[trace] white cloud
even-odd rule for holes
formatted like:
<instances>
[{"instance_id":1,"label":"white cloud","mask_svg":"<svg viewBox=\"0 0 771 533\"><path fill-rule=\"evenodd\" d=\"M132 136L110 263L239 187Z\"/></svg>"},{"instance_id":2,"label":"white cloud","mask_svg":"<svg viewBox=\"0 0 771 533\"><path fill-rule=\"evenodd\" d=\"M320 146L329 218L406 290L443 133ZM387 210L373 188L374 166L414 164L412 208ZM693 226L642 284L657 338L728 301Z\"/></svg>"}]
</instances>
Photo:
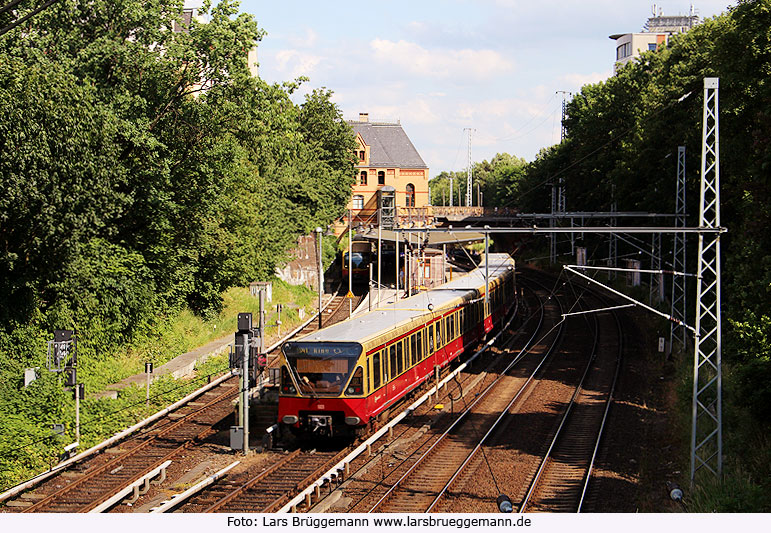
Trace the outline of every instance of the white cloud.
<instances>
[{"instance_id":1,"label":"white cloud","mask_svg":"<svg viewBox=\"0 0 771 533\"><path fill-rule=\"evenodd\" d=\"M513 63L496 51L487 49L476 50L472 49L427 49L415 43L402 40L396 42L383 39L375 39L370 42L370 46L374 53L375 59L383 63L391 64L404 70L413 75L437 78L456 78L460 79L464 77L481 78L489 78L513 68Z\"/></svg>"},{"instance_id":2,"label":"white cloud","mask_svg":"<svg viewBox=\"0 0 771 533\"><path fill-rule=\"evenodd\" d=\"M573 73L562 76L561 79L579 89L585 85L592 84L607 80L612 74L612 69L604 72L594 72L589 74Z\"/></svg>"},{"instance_id":3,"label":"white cloud","mask_svg":"<svg viewBox=\"0 0 771 533\"><path fill-rule=\"evenodd\" d=\"M275 55L276 69L289 78L295 78L302 75L310 75L318 64L322 61L321 57L294 50L280 50Z\"/></svg>"},{"instance_id":4,"label":"white cloud","mask_svg":"<svg viewBox=\"0 0 771 533\"><path fill-rule=\"evenodd\" d=\"M301 36L295 35L291 36L287 38L290 44L296 48L310 48L316 45L318 38L317 32L310 28L305 28L305 34Z\"/></svg>"}]
</instances>

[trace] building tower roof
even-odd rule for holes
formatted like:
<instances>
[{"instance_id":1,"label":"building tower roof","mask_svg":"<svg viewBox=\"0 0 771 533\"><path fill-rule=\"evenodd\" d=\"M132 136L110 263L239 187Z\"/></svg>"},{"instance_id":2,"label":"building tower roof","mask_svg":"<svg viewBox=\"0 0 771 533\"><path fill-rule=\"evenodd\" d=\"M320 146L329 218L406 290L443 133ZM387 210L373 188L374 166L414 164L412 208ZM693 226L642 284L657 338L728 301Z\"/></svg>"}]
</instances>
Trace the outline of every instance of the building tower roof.
<instances>
[{"instance_id":1,"label":"building tower roof","mask_svg":"<svg viewBox=\"0 0 771 533\"><path fill-rule=\"evenodd\" d=\"M358 121L348 121L354 132L360 135L365 143L370 147L369 166L374 167L409 168L427 168L427 166L398 122L370 122L367 114L361 114Z\"/></svg>"}]
</instances>

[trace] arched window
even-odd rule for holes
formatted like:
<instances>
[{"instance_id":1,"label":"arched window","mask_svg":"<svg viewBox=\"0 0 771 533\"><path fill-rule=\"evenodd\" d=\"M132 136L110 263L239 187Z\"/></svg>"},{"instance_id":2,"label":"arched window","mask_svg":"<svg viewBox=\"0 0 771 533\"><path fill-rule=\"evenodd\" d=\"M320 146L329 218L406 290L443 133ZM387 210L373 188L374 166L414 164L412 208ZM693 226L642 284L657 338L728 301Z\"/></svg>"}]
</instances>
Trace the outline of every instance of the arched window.
<instances>
[{"instance_id":1,"label":"arched window","mask_svg":"<svg viewBox=\"0 0 771 533\"><path fill-rule=\"evenodd\" d=\"M415 207L415 189L414 185L410 183L406 187L406 207Z\"/></svg>"},{"instance_id":2,"label":"arched window","mask_svg":"<svg viewBox=\"0 0 771 533\"><path fill-rule=\"evenodd\" d=\"M385 185L385 172L383 171L378 171L378 185Z\"/></svg>"},{"instance_id":3,"label":"arched window","mask_svg":"<svg viewBox=\"0 0 771 533\"><path fill-rule=\"evenodd\" d=\"M362 195L353 195L352 209L357 210L362 210L364 207L364 196Z\"/></svg>"},{"instance_id":4,"label":"arched window","mask_svg":"<svg viewBox=\"0 0 771 533\"><path fill-rule=\"evenodd\" d=\"M360 175L360 185L367 185L367 171L362 171Z\"/></svg>"}]
</instances>

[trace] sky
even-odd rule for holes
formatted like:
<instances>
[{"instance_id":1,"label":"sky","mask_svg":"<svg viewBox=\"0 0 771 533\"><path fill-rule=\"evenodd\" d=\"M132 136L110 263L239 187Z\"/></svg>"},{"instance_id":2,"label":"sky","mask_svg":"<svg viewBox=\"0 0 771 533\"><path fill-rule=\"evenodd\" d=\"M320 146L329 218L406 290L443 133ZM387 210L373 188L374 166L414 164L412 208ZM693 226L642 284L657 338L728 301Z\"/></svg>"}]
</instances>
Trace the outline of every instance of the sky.
<instances>
[{"instance_id":1,"label":"sky","mask_svg":"<svg viewBox=\"0 0 771 533\"><path fill-rule=\"evenodd\" d=\"M368 112L371 121L399 121L430 169L431 178L445 170L463 170L467 167L469 127L471 131L472 162L488 160L501 151L532 161L540 149L559 142L562 90L575 94L584 84L600 82L612 75L616 42L608 38L611 34L641 31L652 10L653 2L637 0L442 0L393 0L385 2L241 0L241 11L252 14L267 33L258 47L259 76L270 83L308 76L302 91L325 87L334 91L333 99L347 119L357 119L360 112ZM698 0L693 6L703 19L719 14L736 1L722 0ZM656 3L664 15L688 14L691 3L685 0L667 0ZM303 99L302 92L295 98L299 104Z\"/></svg>"}]
</instances>

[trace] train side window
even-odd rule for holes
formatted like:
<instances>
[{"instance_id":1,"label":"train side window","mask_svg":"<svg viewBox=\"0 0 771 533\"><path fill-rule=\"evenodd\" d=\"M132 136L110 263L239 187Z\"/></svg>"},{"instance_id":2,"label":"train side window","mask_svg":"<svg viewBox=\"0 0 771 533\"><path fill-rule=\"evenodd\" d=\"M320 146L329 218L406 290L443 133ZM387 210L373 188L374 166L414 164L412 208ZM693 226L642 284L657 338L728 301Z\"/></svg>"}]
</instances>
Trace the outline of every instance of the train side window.
<instances>
[{"instance_id":1,"label":"train side window","mask_svg":"<svg viewBox=\"0 0 771 533\"><path fill-rule=\"evenodd\" d=\"M436 342L437 350L441 348L444 344L443 340L444 338L443 325L443 321L441 320L436 323Z\"/></svg>"},{"instance_id":2,"label":"train side window","mask_svg":"<svg viewBox=\"0 0 771 533\"><path fill-rule=\"evenodd\" d=\"M396 346L391 344L389 351L390 374L391 378L392 378L398 375L397 367L396 354Z\"/></svg>"},{"instance_id":3,"label":"train side window","mask_svg":"<svg viewBox=\"0 0 771 533\"><path fill-rule=\"evenodd\" d=\"M416 342L417 350L416 359L418 362L422 361L423 357L423 342L422 331L418 331L416 335Z\"/></svg>"},{"instance_id":4,"label":"train side window","mask_svg":"<svg viewBox=\"0 0 771 533\"><path fill-rule=\"evenodd\" d=\"M410 335L410 347L411 365L413 366L417 363L418 359L417 348L417 334Z\"/></svg>"},{"instance_id":5,"label":"train side window","mask_svg":"<svg viewBox=\"0 0 771 533\"><path fill-rule=\"evenodd\" d=\"M402 372L404 367L403 364L403 342L399 341L396 345L396 349L397 357L396 355L397 367L397 371L394 375L400 375Z\"/></svg>"},{"instance_id":6,"label":"train side window","mask_svg":"<svg viewBox=\"0 0 771 533\"><path fill-rule=\"evenodd\" d=\"M428 350L427 355L431 355L434 351L434 328L433 324L428 326Z\"/></svg>"},{"instance_id":7,"label":"train side window","mask_svg":"<svg viewBox=\"0 0 771 533\"><path fill-rule=\"evenodd\" d=\"M373 356L372 361L372 368L373 390L377 390L380 386L381 378L381 352L377 351Z\"/></svg>"}]
</instances>

